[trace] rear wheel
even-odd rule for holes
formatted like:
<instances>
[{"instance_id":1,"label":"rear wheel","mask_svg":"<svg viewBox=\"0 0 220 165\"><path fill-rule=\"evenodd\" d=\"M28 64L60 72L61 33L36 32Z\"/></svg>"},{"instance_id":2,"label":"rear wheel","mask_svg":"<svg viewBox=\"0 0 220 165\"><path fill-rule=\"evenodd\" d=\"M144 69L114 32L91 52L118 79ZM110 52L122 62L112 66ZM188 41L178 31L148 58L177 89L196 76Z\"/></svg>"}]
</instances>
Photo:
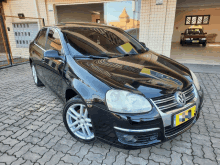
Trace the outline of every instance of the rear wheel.
<instances>
[{"instance_id":1,"label":"rear wheel","mask_svg":"<svg viewBox=\"0 0 220 165\"><path fill-rule=\"evenodd\" d=\"M39 87L39 86L43 86L43 84L40 80L37 75L36 69L33 63L31 66L32 69L32 73L35 85Z\"/></svg>"},{"instance_id":2,"label":"rear wheel","mask_svg":"<svg viewBox=\"0 0 220 165\"><path fill-rule=\"evenodd\" d=\"M79 96L75 96L67 102L64 108L63 113L63 119L65 126L70 134L76 139L85 143L90 143L94 141L95 141L95 137L93 127L92 122L86 106L82 100Z\"/></svg>"}]
</instances>

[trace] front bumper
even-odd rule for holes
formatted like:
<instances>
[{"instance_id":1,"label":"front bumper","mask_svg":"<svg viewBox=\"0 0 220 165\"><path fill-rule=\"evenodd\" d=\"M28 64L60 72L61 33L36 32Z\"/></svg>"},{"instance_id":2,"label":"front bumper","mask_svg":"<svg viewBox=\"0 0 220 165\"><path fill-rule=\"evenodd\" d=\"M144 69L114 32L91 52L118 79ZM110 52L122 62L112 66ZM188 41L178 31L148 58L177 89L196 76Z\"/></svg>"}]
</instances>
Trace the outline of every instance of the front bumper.
<instances>
[{"instance_id":1,"label":"front bumper","mask_svg":"<svg viewBox=\"0 0 220 165\"><path fill-rule=\"evenodd\" d=\"M184 40L183 42L186 44L205 44L206 42L206 40Z\"/></svg>"},{"instance_id":2,"label":"front bumper","mask_svg":"<svg viewBox=\"0 0 220 165\"><path fill-rule=\"evenodd\" d=\"M129 114L121 114L115 113L102 109L95 105L91 109L90 107L89 113L91 116L96 137L100 140L120 148L129 149L135 149L142 148L154 145L165 142L176 137L184 132L193 126L198 119L203 103L203 91L198 92L194 89L197 93L193 104L189 105L193 107L196 103L197 108L195 117L176 127L173 127L170 125L165 124L166 117L164 118L163 114L159 113L155 105L151 112L144 114L135 115ZM131 135L137 141L128 141L123 137ZM191 107L188 106L180 110L183 111Z\"/></svg>"}]
</instances>

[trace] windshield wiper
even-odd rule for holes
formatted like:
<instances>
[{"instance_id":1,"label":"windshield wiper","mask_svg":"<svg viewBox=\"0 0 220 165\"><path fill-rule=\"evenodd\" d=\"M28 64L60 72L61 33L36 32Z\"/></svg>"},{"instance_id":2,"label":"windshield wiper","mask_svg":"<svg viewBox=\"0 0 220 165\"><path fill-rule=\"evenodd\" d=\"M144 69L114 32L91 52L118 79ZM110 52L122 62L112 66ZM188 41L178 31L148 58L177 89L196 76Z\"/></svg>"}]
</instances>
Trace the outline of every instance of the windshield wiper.
<instances>
[{"instance_id":1,"label":"windshield wiper","mask_svg":"<svg viewBox=\"0 0 220 165\"><path fill-rule=\"evenodd\" d=\"M120 55L116 56L118 55L112 56L108 56L108 54L102 54L98 56L90 55L76 56L72 57L75 59L76 58L85 58L100 59L104 59L113 58L122 57L136 55L138 54L126 54Z\"/></svg>"},{"instance_id":2,"label":"windshield wiper","mask_svg":"<svg viewBox=\"0 0 220 165\"><path fill-rule=\"evenodd\" d=\"M136 54L124 54L121 56L125 57L123 56L129 56L138 55Z\"/></svg>"},{"instance_id":3,"label":"windshield wiper","mask_svg":"<svg viewBox=\"0 0 220 165\"><path fill-rule=\"evenodd\" d=\"M87 56L74 56L74 60L76 58L86 58L99 59L105 59L110 58L112 57L104 56L97 56L89 55Z\"/></svg>"}]
</instances>

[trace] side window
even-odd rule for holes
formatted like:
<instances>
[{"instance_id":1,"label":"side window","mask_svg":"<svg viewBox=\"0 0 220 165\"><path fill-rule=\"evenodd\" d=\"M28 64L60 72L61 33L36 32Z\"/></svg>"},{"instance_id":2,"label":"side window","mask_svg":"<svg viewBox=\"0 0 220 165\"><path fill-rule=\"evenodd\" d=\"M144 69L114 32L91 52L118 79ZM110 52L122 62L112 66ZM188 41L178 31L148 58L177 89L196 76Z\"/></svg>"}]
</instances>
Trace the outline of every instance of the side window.
<instances>
[{"instance_id":1,"label":"side window","mask_svg":"<svg viewBox=\"0 0 220 165\"><path fill-rule=\"evenodd\" d=\"M61 54L62 47L61 45L61 41L59 35L59 33L54 29L50 29L48 33L48 37L46 46L46 50L50 50L51 49L56 50L60 53L58 54Z\"/></svg>"},{"instance_id":2,"label":"side window","mask_svg":"<svg viewBox=\"0 0 220 165\"><path fill-rule=\"evenodd\" d=\"M41 30L36 40L36 43L41 47L44 49L45 49L46 39L46 35L47 29L45 28Z\"/></svg>"}]
</instances>

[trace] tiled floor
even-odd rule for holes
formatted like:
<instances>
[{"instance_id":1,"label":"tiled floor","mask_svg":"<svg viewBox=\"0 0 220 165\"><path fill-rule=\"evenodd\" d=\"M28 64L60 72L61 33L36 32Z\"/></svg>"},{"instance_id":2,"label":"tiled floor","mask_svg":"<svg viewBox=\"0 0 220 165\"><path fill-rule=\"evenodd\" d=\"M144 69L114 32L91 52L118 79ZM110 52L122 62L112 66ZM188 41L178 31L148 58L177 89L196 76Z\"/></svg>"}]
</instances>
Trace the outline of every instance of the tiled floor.
<instances>
[{"instance_id":1,"label":"tiled floor","mask_svg":"<svg viewBox=\"0 0 220 165\"><path fill-rule=\"evenodd\" d=\"M178 61L178 62L183 63L203 64L216 65L220 65L220 43L208 43L206 47L202 47L202 46L197 44L191 45L186 45L182 46L178 43L172 43L171 50L171 58Z\"/></svg>"},{"instance_id":2,"label":"tiled floor","mask_svg":"<svg viewBox=\"0 0 220 165\"><path fill-rule=\"evenodd\" d=\"M189 130L171 141L153 147L136 150L125 150L116 148L107 144L102 143L98 141L92 144L84 144L75 140L69 135L64 126L62 120L62 111L63 105L56 97L51 94L49 90L43 87L39 88L34 85L29 64L25 64L0 70L0 165L7 164L19 165L20 164L49 164L53 165L58 164L83 164L87 165L92 164L94 165L99 164L129 165L133 164L152 165L177 165L181 164L188 165L194 164L205 165L213 165L220 164L220 78L220 74L216 74L196 73L205 92L205 102L201 116L195 125Z\"/></svg>"}]
</instances>

